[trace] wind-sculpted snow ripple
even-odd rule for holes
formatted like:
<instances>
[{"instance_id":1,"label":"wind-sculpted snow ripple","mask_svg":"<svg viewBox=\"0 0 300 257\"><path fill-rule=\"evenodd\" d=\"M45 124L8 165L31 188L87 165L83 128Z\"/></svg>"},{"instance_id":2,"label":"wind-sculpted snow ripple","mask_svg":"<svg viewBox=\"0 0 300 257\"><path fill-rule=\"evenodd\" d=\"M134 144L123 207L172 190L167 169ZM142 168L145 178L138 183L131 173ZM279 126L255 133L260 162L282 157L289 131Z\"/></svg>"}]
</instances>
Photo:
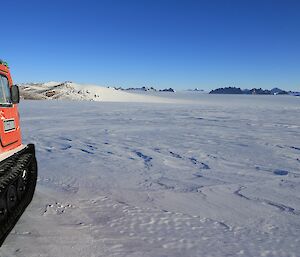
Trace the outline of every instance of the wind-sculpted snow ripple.
<instances>
[{"instance_id":1,"label":"wind-sculpted snow ripple","mask_svg":"<svg viewBox=\"0 0 300 257\"><path fill-rule=\"evenodd\" d=\"M145 166L146 167L149 169L152 165L151 163L152 157L146 155L139 151L135 150L133 152L139 157L143 159Z\"/></svg>"},{"instance_id":2,"label":"wind-sculpted snow ripple","mask_svg":"<svg viewBox=\"0 0 300 257\"><path fill-rule=\"evenodd\" d=\"M190 215L164 210L155 210L148 208L141 208L130 204L123 201L113 200L108 197L99 197L98 199L85 201L84 208L89 212L89 221L84 226L90 230L95 240L105 240L110 256L123 256L130 253L143 251L145 256L156 257L158 253L170 256L184 256L188 252L190 256L223 256L224 252L231 255L250 256L262 256L269 251L269 247L272 242L271 235L277 232L272 226L264 228L264 233L258 233L256 237L249 236L254 233L244 228L231 226L222 221L215 220L195 215ZM273 247L273 252L274 256L288 256L288 252L283 251L281 246ZM279 241L278 244L285 244L288 242ZM295 246L290 242L290 246L295 250ZM251 247L254 245L258 247Z\"/></svg>"}]
</instances>

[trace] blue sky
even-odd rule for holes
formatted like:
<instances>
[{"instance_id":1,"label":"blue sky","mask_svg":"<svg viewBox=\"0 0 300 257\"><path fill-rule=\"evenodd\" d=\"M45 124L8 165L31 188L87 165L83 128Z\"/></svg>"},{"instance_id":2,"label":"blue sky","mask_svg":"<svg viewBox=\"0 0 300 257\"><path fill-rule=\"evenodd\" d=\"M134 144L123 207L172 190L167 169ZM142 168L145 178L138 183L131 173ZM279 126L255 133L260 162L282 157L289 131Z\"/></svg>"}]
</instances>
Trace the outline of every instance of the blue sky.
<instances>
[{"instance_id":1,"label":"blue sky","mask_svg":"<svg viewBox=\"0 0 300 257\"><path fill-rule=\"evenodd\" d=\"M136 86L153 86L158 88L173 87L177 89L196 88L210 89L223 86L238 86L244 88L261 87L268 88L277 87L294 90L300 90L300 1L294 0L252 0L194 1L184 0L180 1L172 0L148 1L118 0L97 1L57 0L17 1L9 0L2 8L1 16L3 25L0 57L8 61L14 76L15 82L47 81L51 80L60 81L70 80L75 82L127 87Z\"/></svg>"}]
</instances>

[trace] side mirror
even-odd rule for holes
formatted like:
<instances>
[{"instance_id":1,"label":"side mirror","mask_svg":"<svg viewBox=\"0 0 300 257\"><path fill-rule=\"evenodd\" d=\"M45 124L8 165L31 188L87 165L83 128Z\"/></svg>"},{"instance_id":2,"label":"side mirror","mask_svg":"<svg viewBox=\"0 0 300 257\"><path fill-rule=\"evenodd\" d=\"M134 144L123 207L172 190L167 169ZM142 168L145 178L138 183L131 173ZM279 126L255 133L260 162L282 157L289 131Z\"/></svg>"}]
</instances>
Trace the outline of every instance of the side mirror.
<instances>
[{"instance_id":1,"label":"side mirror","mask_svg":"<svg viewBox=\"0 0 300 257\"><path fill-rule=\"evenodd\" d=\"M18 104L20 102L20 98L19 89L17 85L12 85L11 90L11 99L13 104Z\"/></svg>"}]
</instances>

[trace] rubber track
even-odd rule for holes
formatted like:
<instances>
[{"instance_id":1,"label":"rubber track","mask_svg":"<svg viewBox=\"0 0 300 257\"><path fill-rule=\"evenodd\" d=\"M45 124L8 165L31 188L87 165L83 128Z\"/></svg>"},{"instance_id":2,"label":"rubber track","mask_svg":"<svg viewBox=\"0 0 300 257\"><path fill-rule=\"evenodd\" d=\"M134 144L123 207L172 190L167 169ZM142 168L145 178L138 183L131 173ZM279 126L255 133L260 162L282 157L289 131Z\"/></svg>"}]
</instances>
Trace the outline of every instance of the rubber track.
<instances>
[{"instance_id":1,"label":"rubber track","mask_svg":"<svg viewBox=\"0 0 300 257\"><path fill-rule=\"evenodd\" d=\"M31 201L33 197L36 185L37 177L37 165L35 155L35 149L33 144L28 144L24 149L5 160L0 163L0 195L5 194L8 186L16 182L16 181L22 174L24 169L28 168L29 173L27 182L26 191L22 199L18 203L14 209L12 213L9 213L8 217L3 224L0 224L0 247L1 247L5 239L13 228Z\"/></svg>"}]
</instances>

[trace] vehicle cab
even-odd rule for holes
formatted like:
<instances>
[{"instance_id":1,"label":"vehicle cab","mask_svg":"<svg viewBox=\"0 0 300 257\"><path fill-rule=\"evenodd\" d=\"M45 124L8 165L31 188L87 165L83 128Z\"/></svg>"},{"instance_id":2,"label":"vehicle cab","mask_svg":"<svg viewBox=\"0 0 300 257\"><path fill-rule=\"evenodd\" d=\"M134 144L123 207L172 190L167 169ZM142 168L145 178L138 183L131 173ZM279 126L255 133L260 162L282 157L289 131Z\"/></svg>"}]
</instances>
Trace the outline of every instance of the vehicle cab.
<instances>
[{"instance_id":1,"label":"vehicle cab","mask_svg":"<svg viewBox=\"0 0 300 257\"><path fill-rule=\"evenodd\" d=\"M17 104L19 101L19 91L17 86L13 85L9 69L7 63L1 60L0 61L0 154L7 151L14 149L21 145L21 133L19 123L19 116Z\"/></svg>"}]
</instances>

